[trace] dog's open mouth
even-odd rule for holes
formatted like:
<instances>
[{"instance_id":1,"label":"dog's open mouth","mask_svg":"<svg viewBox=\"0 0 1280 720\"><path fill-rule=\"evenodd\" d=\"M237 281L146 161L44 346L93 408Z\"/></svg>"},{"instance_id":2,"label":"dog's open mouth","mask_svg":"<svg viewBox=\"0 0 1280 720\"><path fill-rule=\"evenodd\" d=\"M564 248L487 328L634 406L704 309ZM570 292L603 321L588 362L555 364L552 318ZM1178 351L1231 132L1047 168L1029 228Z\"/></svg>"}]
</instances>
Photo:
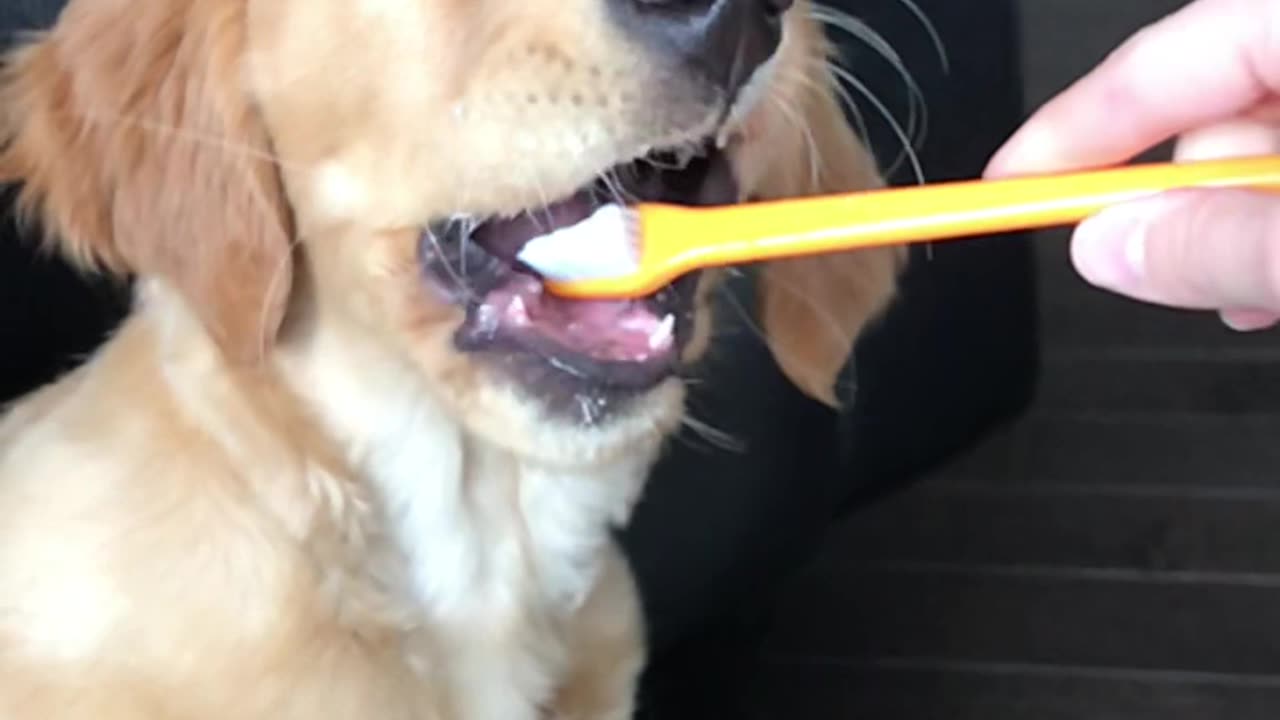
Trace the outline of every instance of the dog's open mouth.
<instances>
[{"instance_id":1,"label":"dog's open mouth","mask_svg":"<svg viewBox=\"0 0 1280 720\"><path fill-rule=\"evenodd\" d=\"M595 183L543 208L532 209L514 217L477 222L470 218L458 218L431 226L422 238L421 257L429 281L467 309L467 319L454 338L461 351L529 355L559 371L596 385L624 389L646 389L674 373L692 325L696 276L687 276L646 299L618 301L565 300L544 292L540 276L515 258L528 241L554 230L579 223L608 203L664 202L687 205L722 205L738 201L738 189L726 156L709 141L689 151L653 153L640 160L615 167Z\"/></svg>"}]
</instances>

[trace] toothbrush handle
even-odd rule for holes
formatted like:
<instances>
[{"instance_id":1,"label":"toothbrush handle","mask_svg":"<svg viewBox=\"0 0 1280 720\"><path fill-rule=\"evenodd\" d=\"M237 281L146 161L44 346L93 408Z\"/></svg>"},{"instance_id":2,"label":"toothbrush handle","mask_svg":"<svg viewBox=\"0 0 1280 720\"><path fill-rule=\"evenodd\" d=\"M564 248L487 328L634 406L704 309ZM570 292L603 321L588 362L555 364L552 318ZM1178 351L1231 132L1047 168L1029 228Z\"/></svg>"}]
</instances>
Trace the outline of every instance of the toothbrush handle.
<instances>
[{"instance_id":1,"label":"toothbrush handle","mask_svg":"<svg viewBox=\"0 0 1280 720\"><path fill-rule=\"evenodd\" d=\"M923 242L1075 224L1107 207L1139 197L1175 189L1219 187L1246 187L1280 193L1280 155L1215 161L1149 164L1078 173L996 180L965 181L758 203L730 208L681 208L659 205L646 207L642 212L646 265L664 264L664 274L678 275L694 269L888 245ZM696 237L697 247L688 243Z\"/></svg>"}]
</instances>

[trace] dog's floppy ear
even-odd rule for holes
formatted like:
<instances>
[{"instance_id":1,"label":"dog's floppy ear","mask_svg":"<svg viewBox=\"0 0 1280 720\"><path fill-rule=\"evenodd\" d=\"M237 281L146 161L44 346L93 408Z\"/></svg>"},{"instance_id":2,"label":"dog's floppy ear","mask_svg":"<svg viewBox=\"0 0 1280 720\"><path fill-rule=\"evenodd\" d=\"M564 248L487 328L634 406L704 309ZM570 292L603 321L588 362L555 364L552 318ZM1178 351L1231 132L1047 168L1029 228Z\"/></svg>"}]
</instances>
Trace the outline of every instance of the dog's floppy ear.
<instances>
[{"instance_id":1,"label":"dog's floppy ear","mask_svg":"<svg viewBox=\"0 0 1280 720\"><path fill-rule=\"evenodd\" d=\"M762 269L760 287L760 322L774 357L788 378L809 396L834 407L839 405L835 385L863 328L886 308L893 296L899 274L905 262L905 253L895 247L768 263ZM874 161L843 113L824 59L829 49L817 28L805 27L809 32L799 39L808 56L778 75L773 98L765 100L756 116L748 122L748 142L758 146L745 156L766 159L744 169L752 177L753 199L769 199L870 189L884 185Z\"/></svg>"},{"instance_id":2,"label":"dog's floppy ear","mask_svg":"<svg viewBox=\"0 0 1280 720\"><path fill-rule=\"evenodd\" d=\"M291 281L291 220L269 140L244 86L245 0L72 0L53 29L12 54L6 63L0 111L0 182L20 182L19 211L40 223L54 244L83 266L162 278L184 296L213 338L233 361L254 361L273 340L282 320Z\"/></svg>"}]
</instances>

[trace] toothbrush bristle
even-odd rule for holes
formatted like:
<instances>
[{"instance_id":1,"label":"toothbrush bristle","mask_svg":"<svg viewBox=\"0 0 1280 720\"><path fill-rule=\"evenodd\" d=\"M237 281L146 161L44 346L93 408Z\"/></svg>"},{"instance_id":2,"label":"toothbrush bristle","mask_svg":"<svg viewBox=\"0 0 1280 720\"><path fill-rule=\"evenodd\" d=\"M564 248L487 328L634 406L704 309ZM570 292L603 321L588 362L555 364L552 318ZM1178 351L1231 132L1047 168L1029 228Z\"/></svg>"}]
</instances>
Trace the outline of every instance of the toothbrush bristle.
<instances>
[{"instance_id":1,"label":"toothbrush bristle","mask_svg":"<svg viewBox=\"0 0 1280 720\"><path fill-rule=\"evenodd\" d=\"M548 280L563 282L607 279L629 275L639 269L641 248L635 211L615 203L601 207L585 220L574 225L558 229L529 241L519 253L518 259Z\"/></svg>"}]
</instances>

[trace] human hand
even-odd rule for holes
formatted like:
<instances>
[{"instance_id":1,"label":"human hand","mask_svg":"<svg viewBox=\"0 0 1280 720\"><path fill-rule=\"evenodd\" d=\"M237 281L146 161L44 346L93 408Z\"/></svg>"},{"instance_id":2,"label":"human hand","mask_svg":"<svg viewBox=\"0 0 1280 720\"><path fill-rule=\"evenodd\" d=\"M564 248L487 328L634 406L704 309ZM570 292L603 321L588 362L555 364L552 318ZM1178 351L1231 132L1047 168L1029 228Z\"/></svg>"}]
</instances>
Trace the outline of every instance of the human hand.
<instances>
[{"instance_id":1,"label":"human hand","mask_svg":"<svg viewBox=\"0 0 1280 720\"><path fill-rule=\"evenodd\" d=\"M985 174L990 177L1064 171L1122 163L1168 139L1177 138L1175 156L1179 161L1280 153L1280 3L1275 0L1199 0L1135 35L1093 71L1038 111L993 158ZM1264 329L1280 322L1280 194L1225 189L1171 192L1117 206L1079 224L1072 241L1072 260L1079 273L1092 284L1140 300L1176 307L1219 311L1227 325L1240 330Z\"/></svg>"}]
</instances>

